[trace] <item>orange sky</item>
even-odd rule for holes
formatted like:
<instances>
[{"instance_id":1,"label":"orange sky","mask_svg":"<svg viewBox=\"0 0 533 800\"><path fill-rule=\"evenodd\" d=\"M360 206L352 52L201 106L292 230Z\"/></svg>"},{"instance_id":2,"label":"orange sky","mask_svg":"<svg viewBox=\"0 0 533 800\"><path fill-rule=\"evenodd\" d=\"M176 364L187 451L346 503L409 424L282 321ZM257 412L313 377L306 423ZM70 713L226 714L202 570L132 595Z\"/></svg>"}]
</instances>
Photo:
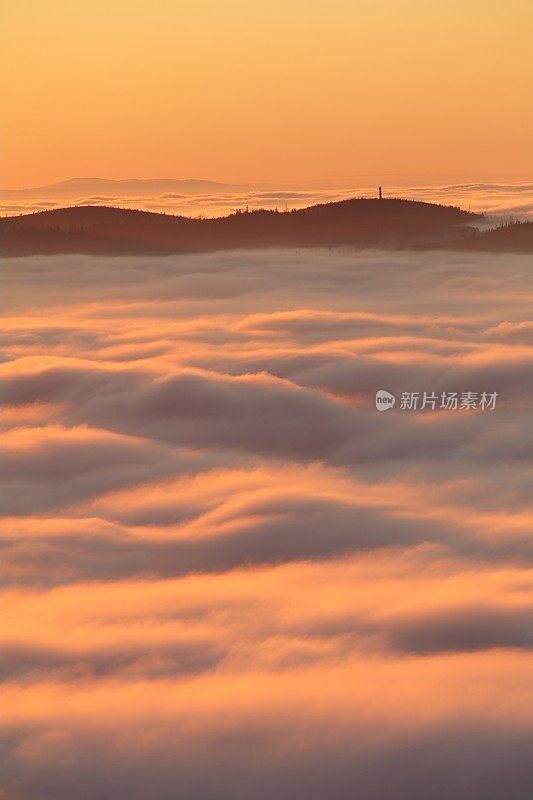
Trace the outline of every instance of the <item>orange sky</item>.
<instances>
[{"instance_id":1,"label":"orange sky","mask_svg":"<svg viewBox=\"0 0 533 800\"><path fill-rule=\"evenodd\" d=\"M533 6L530 1L456 0L273 0L261 2L238 0L76 0L23 0L2 4L2 80L1 185L5 188L37 185L81 175L113 177L192 177L234 181L311 182L343 183L366 175L403 176L408 180L529 179L533 174L533 73L530 50L533 33Z\"/></svg>"}]
</instances>

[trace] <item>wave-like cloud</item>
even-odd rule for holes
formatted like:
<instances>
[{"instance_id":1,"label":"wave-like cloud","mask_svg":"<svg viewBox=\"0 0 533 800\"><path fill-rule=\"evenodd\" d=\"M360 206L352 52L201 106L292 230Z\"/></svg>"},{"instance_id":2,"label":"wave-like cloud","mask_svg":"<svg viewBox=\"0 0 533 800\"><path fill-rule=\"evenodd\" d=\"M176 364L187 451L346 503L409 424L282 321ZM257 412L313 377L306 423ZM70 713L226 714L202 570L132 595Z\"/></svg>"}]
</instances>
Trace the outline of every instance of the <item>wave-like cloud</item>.
<instances>
[{"instance_id":1,"label":"wave-like cloud","mask_svg":"<svg viewBox=\"0 0 533 800\"><path fill-rule=\"evenodd\" d=\"M33 257L6 261L2 281L9 311L4 321L2 457L6 487L2 539L2 740L4 764L0 800L69 800L80 797L126 800L320 798L526 800L533 778L533 550L529 455L532 348L530 257L331 251L257 252L158 258ZM401 410L399 397L408 392L497 392L495 410ZM381 387L397 395L395 409L377 413L373 396Z\"/></svg>"}]
</instances>

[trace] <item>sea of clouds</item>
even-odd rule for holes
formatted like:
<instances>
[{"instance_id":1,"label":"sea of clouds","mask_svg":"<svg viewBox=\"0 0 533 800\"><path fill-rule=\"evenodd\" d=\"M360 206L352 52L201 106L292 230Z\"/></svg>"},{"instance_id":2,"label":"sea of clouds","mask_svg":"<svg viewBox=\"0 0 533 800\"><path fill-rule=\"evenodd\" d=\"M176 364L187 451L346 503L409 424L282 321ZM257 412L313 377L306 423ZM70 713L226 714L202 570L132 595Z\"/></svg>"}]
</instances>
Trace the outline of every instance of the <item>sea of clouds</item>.
<instances>
[{"instance_id":1,"label":"sea of clouds","mask_svg":"<svg viewBox=\"0 0 533 800\"><path fill-rule=\"evenodd\" d=\"M37 212L70 205L109 205L155 212L196 217L200 216L211 217L225 216L239 209L249 208L250 210L262 208L284 210L305 207L357 197L377 197L377 187L356 183L348 188L310 189L293 188L224 192L192 195L168 192L152 196L141 194L137 196L126 196L103 194L73 195L69 198L52 199L38 189L32 199L20 199L3 197L0 201L0 217ZM411 199L428 202L459 206L464 209L486 214L488 224L494 221L525 220L533 219L533 182L512 183L467 183L444 185L384 185L384 196Z\"/></svg>"},{"instance_id":2,"label":"sea of clouds","mask_svg":"<svg viewBox=\"0 0 533 800\"><path fill-rule=\"evenodd\" d=\"M2 283L7 311L4 322L2 462L5 484L2 548L2 769L1 800L324 800L529 800L533 778L533 549L531 491L532 280L532 257L436 253L273 250L150 258L36 257L5 260ZM391 392L497 392L495 410L411 410L376 411L373 396L381 387Z\"/></svg>"}]
</instances>

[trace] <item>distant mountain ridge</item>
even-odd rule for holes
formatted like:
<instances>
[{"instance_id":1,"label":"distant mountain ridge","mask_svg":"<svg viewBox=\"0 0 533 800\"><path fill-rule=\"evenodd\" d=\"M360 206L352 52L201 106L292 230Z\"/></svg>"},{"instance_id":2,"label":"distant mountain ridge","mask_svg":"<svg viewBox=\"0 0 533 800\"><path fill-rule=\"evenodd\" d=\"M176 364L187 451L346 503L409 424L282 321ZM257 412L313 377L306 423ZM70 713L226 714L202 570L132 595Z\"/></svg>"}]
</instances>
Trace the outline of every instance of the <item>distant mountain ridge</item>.
<instances>
[{"instance_id":1,"label":"distant mountain ridge","mask_svg":"<svg viewBox=\"0 0 533 800\"><path fill-rule=\"evenodd\" d=\"M250 186L195 179L124 179L90 178L81 177L67 180L39 187L19 189L0 189L0 200L45 198L50 199L63 199L96 194L105 195L112 197L135 197L143 194L156 195L166 192L172 192L185 195L247 191Z\"/></svg>"}]
</instances>

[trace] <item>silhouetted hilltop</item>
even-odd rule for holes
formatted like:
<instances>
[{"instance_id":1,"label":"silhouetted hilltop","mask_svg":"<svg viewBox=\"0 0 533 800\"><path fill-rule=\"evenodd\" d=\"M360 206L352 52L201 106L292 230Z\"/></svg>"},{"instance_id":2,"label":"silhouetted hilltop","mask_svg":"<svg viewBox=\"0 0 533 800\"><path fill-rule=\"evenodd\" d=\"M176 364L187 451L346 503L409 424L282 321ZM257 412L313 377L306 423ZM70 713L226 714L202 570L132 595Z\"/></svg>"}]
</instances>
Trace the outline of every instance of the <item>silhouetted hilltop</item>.
<instances>
[{"instance_id":1,"label":"silhouetted hilltop","mask_svg":"<svg viewBox=\"0 0 533 800\"><path fill-rule=\"evenodd\" d=\"M197 219L101 206L80 206L0 219L1 251L6 255L69 253L106 254L167 254L280 246L295 247L329 247L342 246L403 248L445 244L474 235L467 223L477 221L480 217L458 208L414 201L391 199L383 200L353 199L284 212L268 210L239 211L229 216L215 219Z\"/></svg>"}]
</instances>

